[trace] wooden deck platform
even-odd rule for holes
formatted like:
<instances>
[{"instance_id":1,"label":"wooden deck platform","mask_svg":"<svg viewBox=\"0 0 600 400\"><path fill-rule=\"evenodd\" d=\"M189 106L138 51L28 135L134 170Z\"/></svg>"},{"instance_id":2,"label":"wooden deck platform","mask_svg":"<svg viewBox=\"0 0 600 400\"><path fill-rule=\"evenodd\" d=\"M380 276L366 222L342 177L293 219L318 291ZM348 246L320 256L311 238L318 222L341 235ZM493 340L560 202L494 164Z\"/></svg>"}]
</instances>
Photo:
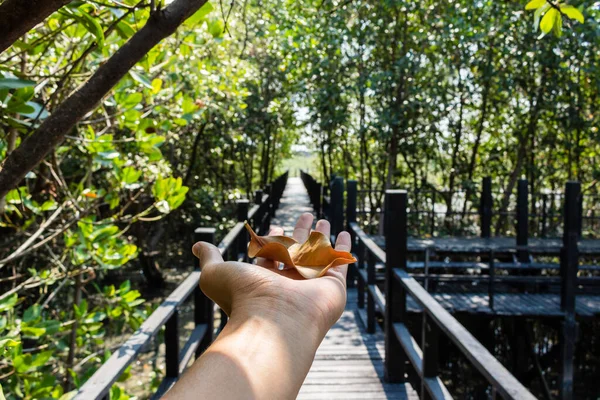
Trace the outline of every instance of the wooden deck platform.
<instances>
[{"instance_id":1,"label":"wooden deck platform","mask_svg":"<svg viewBox=\"0 0 600 400\"><path fill-rule=\"evenodd\" d=\"M495 294L493 308L490 308L488 293L432 293L433 297L447 310L451 313L481 314L507 316L556 317L563 316L560 306L560 296L556 294L519 294L501 293ZM576 315L583 317L591 317L600 315L600 296L588 295L578 295L576 301ZM421 308L410 296L407 300L408 311L420 312Z\"/></svg>"},{"instance_id":2,"label":"wooden deck platform","mask_svg":"<svg viewBox=\"0 0 600 400\"><path fill-rule=\"evenodd\" d=\"M332 327L319 348L310 371L298 395L298 399L412 399L418 399L417 393L407 384L388 384L383 381L383 353L384 339L382 331L372 335L366 333L363 326L357 323L356 290L351 288L348 293L348 299L345 311L339 321ZM291 234L298 216L304 212L312 212L307 193L300 179L290 177L278 210L271 224L283 227L287 235Z\"/></svg>"},{"instance_id":3,"label":"wooden deck platform","mask_svg":"<svg viewBox=\"0 0 600 400\"><path fill-rule=\"evenodd\" d=\"M478 237L455 237L433 238L420 238L408 237L408 251L413 253L424 252L427 248L434 252L445 253L488 253L492 250L496 253L510 252L516 250L516 239L508 237L480 238ZM559 256L562 245L562 240L558 238L529 238L528 243L528 249L531 254L536 255L550 255ZM593 257L600 257L600 240L594 239L587 239L578 241L579 251L582 256ZM385 249L385 239L381 236L372 236L375 243L383 249Z\"/></svg>"}]
</instances>

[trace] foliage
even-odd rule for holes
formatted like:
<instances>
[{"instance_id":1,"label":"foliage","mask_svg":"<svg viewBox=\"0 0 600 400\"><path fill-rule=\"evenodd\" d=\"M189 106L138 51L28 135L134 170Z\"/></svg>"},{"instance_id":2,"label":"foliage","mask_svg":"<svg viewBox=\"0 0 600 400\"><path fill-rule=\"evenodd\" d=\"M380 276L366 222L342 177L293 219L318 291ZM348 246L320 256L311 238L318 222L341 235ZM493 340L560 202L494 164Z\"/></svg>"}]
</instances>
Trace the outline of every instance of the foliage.
<instances>
[{"instance_id":1,"label":"foliage","mask_svg":"<svg viewBox=\"0 0 600 400\"><path fill-rule=\"evenodd\" d=\"M556 3L543 0L531 0L525 7L526 10L535 10L534 17L534 27L537 31L538 24L542 32L541 38L542 37L551 31L558 37L562 36L563 24L563 15L584 24L584 17L580 10L571 5L563 3Z\"/></svg>"},{"instance_id":2,"label":"foliage","mask_svg":"<svg viewBox=\"0 0 600 400\"><path fill-rule=\"evenodd\" d=\"M527 176L531 193L558 190L567 178L592 183L600 177L597 103L600 89L598 3L584 0L576 4L534 0L526 5L514 2L420 1L214 1L206 3L172 36L155 46L21 183L0 202L0 345L5 349L0 364L0 378L6 398L62 397L84 382L109 355L107 340L131 332L151 309L140 297L146 286L132 278L133 289L125 282L140 271L149 287L164 287L166 278L159 267L185 268L189 261L189 243L194 227L207 224L226 231L234 215L231 203L270 182L298 142L324 183L335 174L357 179L361 189L374 191L360 197L366 208L379 209L383 188L407 187L419 195L410 206L418 209L432 206L431 192L447 211L469 212L474 205L460 199L472 199L483 176L492 176L497 206L506 213L518 177ZM160 10L166 2L145 0L74 1L53 14L0 55L0 162L151 18L151 2ZM127 398L126 390L114 386L111 398ZM543 39L531 28L528 10L534 11L534 28L541 27ZM499 220L496 232L507 232L506 221Z\"/></svg>"},{"instance_id":3,"label":"foliage","mask_svg":"<svg viewBox=\"0 0 600 400\"><path fill-rule=\"evenodd\" d=\"M290 151L296 134L291 96L284 72L279 67L285 59L278 49L280 39L271 26L258 25L259 16L246 15L246 9L228 10L210 1L184 23L181 29L149 52L66 137L39 167L29 173L24 181L0 201L0 308L1 381L7 398L67 398L110 356L112 341L136 329L152 307L140 297L142 289L134 290L127 279L139 268L149 286L163 287L166 279L157 266L168 260L170 268L189 260L189 234L198 225L211 225L225 231L235 215L231 202L265 185L277 172L277 167ZM0 55L0 161L4 160L75 89L87 79L151 17L150 1L73 1L55 13ZM115 385L110 398L128 398L127 392ZM261 11L254 4L247 10Z\"/></svg>"}]
</instances>

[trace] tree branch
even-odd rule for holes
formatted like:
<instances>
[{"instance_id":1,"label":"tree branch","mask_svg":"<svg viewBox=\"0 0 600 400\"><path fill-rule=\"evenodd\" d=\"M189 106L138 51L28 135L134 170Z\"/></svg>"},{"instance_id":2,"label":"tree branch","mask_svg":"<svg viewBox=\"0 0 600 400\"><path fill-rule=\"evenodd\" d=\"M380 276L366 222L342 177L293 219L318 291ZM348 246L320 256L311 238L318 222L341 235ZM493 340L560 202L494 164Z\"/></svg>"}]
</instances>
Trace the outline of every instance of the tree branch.
<instances>
[{"instance_id":1,"label":"tree branch","mask_svg":"<svg viewBox=\"0 0 600 400\"><path fill-rule=\"evenodd\" d=\"M19 38L45 19L51 14L65 5L71 2L71 0L7 0L0 5L0 54L13 44Z\"/></svg>"},{"instance_id":2,"label":"tree branch","mask_svg":"<svg viewBox=\"0 0 600 400\"><path fill-rule=\"evenodd\" d=\"M145 26L140 30L104 64L97 71L85 84L62 103L31 136L26 139L6 160L3 168L0 172L0 197L5 196L9 190L17 186L26 174L43 160L46 155L57 145L61 142L68 131L101 101L104 96L112 89L141 58L163 39L174 33L178 26L205 4L207 0L176 0L163 10L157 11L150 16Z\"/></svg>"}]
</instances>

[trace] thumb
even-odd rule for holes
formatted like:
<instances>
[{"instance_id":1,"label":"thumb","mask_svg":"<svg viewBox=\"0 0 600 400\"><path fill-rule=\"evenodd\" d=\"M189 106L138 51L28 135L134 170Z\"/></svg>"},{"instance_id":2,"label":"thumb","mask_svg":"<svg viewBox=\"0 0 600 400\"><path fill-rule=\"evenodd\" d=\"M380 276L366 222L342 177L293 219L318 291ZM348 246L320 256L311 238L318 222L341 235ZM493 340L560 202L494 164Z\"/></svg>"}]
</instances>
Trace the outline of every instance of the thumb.
<instances>
[{"instance_id":1,"label":"thumb","mask_svg":"<svg viewBox=\"0 0 600 400\"><path fill-rule=\"evenodd\" d=\"M224 262L221 254L218 248L210 243L204 242L198 242L194 244L192 249L193 253L199 260L200 268L201 270L208 266Z\"/></svg>"}]
</instances>

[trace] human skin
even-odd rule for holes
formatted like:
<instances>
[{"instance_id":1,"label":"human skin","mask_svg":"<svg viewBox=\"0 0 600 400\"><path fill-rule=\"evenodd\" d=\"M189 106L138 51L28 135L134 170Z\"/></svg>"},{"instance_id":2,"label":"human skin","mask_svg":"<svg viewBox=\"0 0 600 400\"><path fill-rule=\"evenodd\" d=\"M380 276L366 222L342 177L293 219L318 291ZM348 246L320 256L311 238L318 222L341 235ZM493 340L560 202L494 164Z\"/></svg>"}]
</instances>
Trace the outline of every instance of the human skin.
<instances>
[{"instance_id":1,"label":"human skin","mask_svg":"<svg viewBox=\"0 0 600 400\"><path fill-rule=\"evenodd\" d=\"M347 265L329 269L324 277L306 280L293 268L277 269L277 263L271 260L259 259L256 265L237 262L224 262L217 248L211 244L200 242L194 245L193 252L199 258L201 270L200 286L204 293L219 305L230 316L227 324L216 340L190 368L171 390L165 395L164 399L295 399L312 364L317 349L327 332L342 314L346 301L346 280ZM313 216L305 212L298 220L293 236L300 243L306 241L311 231ZM337 250L350 251L350 235L345 231L338 235L335 246ZM327 221L319 220L314 228L329 237L331 228ZM282 228L274 228L269 235L283 235Z\"/></svg>"}]
</instances>

